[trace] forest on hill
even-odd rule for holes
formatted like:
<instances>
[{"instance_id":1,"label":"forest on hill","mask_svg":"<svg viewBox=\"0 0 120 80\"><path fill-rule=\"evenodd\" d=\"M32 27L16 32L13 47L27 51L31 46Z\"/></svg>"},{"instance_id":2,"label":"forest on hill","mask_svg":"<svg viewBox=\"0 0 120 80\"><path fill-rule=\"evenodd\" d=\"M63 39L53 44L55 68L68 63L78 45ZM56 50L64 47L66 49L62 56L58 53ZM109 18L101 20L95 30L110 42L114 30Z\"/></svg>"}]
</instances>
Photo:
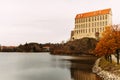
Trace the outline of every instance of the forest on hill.
<instances>
[{"instance_id":1,"label":"forest on hill","mask_svg":"<svg viewBox=\"0 0 120 80\"><path fill-rule=\"evenodd\" d=\"M20 45L15 47L11 46L3 46L0 51L3 52L46 52L50 51L49 48L50 50L50 45L53 45L49 43L44 44L34 43L26 43L22 45L21 43Z\"/></svg>"},{"instance_id":2,"label":"forest on hill","mask_svg":"<svg viewBox=\"0 0 120 80\"><path fill-rule=\"evenodd\" d=\"M65 43L56 44L48 43L44 44L34 43L26 43L22 45L21 43L19 46L15 47L5 47L7 46L2 47L1 52L50 52L51 54L58 55L73 55L88 54L92 54L94 49L95 49L96 45L98 41L97 40L93 38L89 38L85 37L86 38L78 39L73 41L69 41Z\"/></svg>"},{"instance_id":3,"label":"forest on hill","mask_svg":"<svg viewBox=\"0 0 120 80\"><path fill-rule=\"evenodd\" d=\"M53 45L51 47L51 54L60 54L58 55L62 54L69 55L74 55L89 54L93 54L93 50L94 50L98 41L96 39L92 38L84 37L86 38L79 39L72 41L68 41L68 42L63 44Z\"/></svg>"}]
</instances>

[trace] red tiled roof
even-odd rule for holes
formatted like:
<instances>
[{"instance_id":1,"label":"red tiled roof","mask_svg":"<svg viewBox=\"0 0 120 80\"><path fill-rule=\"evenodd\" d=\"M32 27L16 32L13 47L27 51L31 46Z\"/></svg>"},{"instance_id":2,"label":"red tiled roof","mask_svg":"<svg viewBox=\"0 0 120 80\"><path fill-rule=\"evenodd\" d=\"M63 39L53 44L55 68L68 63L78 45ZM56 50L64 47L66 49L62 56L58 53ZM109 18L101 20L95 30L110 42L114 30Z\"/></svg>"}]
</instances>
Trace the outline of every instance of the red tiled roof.
<instances>
[{"instance_id":1,"label":"red tiled roof","mask_svg":"<svg viewBox=\"0 0 120 80\"><path fill-rule=\"evenodd\" d=\"M107 9L95 11L85 13L77 14L75 18L76 19L88 17L100 15L107 14L109 14L111 10L110 8L108 9Z\"/></svg>"}]
</instances>

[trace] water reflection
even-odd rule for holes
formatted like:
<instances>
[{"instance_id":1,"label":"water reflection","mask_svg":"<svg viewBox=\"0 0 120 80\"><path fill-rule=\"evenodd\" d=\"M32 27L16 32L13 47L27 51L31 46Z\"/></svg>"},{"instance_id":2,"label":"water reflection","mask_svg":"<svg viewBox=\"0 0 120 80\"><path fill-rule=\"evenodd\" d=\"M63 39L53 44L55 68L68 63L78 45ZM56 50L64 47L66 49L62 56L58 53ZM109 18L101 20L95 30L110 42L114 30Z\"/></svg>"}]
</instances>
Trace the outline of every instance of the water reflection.
<instances>
[{"instance_id":1,"label":"water reflection","mask_svg":"<svg viewBox=\"0 0 120 80\"><path fill-rule=\"evenodd\" d=\"M90 63L88 62L87 64L87 62L83 64L81 61L82 60L77 60L79 61L71 61L72 63L70 71L71 71L71 78L74 80L101 80L96 74L92 73L92 70L91 70L93 66L92 62Z\"/></svg>"},{"instance_id":2,"label":"water reflection","mask_svg":"<svg viewBox=\"0 0 120 80\"><path fill-rule=\"evenodd\" d=\"M48 54L47 53L43 54L39 53L41 54L33 54L29 53L31 54L26 53L28 54L25 54L21 53L23 54L17 53L19 54L11 53L0 53L0 80L71 80L70 69L69 71L68 66L70 66L70 65L69 61L62 61L61 59L61 62L57 56L55 59L55 57Z\"/></svg>"},{"instance_id":3,"label":"water reflection","mask_svg":"<svg viewBox=\"0 0 120 80\"><path fill-rule=\"evenodd\" d=\"M43 53L45 54L40 53L35 54L29 53L26 54L22 53L16 53L18 54L12 53L0 53L0 80L90 80L90 78L91 76L91 80L97 80L96 77L96 75L92 73L91 72L90 68L92 65L92 63L88 61L87 62L91 64L91 65L82 64L83 61L79 60L73 60L72 57L64 56L53 56L48 53ZM89 77L89 79L85 78L88 77ZM86 70L88 71L83 71ZM82 66L84 67L81 67Z\"/></svg>"}]
</instances>

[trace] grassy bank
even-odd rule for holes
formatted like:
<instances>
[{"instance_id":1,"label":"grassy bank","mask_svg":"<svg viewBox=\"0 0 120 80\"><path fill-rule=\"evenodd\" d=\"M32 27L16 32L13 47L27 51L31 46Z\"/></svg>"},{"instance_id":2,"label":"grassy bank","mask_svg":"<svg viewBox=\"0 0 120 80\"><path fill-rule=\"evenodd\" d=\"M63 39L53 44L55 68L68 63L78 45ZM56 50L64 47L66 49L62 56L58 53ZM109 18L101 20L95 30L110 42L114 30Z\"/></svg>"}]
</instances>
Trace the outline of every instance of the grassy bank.
<instances>
[{"instance_id":1,"label":"grassy bank","mask_svg":"<svg viewBox=\"0 0 120 80\"><path fill-rule=\"evenodd\" d=\"M107 71L118 76L120 76L120 63L118 66L116 62L112 61L112 63L108 62L104 57L102 57L99 63L99 67L103 68L101 69Z\"/></svg>"}]
</instances>

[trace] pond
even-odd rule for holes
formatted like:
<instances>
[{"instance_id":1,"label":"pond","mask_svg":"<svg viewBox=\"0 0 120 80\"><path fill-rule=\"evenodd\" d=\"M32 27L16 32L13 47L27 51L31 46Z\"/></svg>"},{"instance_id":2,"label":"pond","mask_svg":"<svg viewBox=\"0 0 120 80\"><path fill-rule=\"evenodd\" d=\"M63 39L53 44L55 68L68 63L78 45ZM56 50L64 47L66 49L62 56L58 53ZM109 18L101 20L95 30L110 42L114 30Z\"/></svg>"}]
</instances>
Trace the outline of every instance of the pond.
<instances>
[{"instance_id":1,"label":"pond","mask_svg":"<svg viewBox=\"0 0 120 80\"><path fill-rule=\"evenodd\" d=\"M81 59L81 57L65 56L61 56L51 55L48 53L0 53L0 80L100 80L96 75L92 73L91 68L93 66L93 62L91 62L87 60ZM84 64L85 63L87 64Z\"/></svg>"}]
</instances>

